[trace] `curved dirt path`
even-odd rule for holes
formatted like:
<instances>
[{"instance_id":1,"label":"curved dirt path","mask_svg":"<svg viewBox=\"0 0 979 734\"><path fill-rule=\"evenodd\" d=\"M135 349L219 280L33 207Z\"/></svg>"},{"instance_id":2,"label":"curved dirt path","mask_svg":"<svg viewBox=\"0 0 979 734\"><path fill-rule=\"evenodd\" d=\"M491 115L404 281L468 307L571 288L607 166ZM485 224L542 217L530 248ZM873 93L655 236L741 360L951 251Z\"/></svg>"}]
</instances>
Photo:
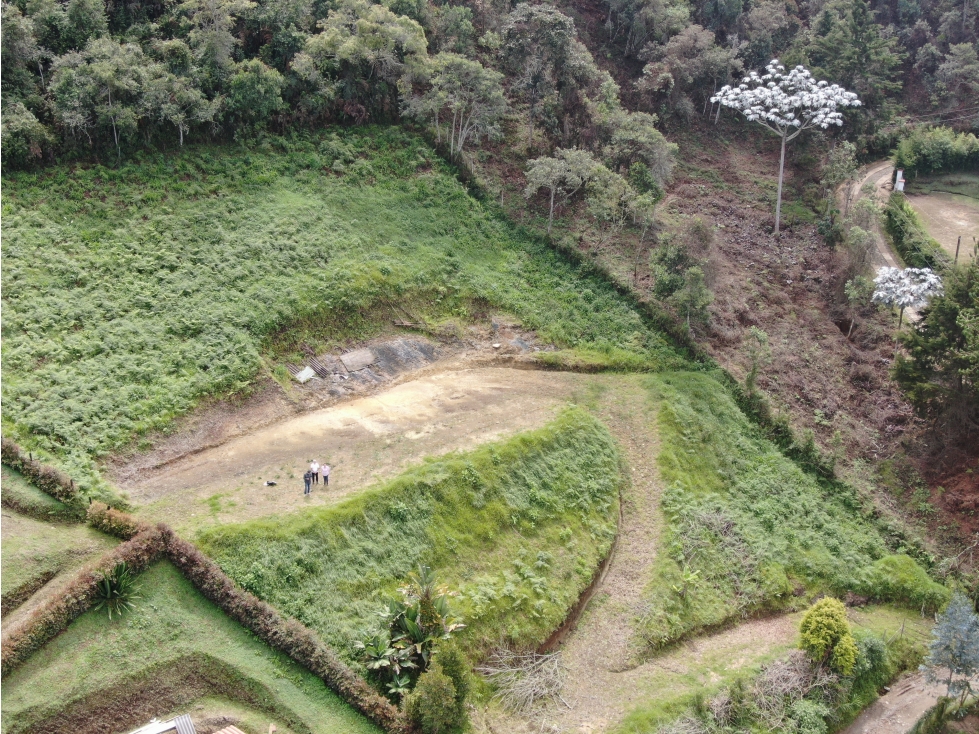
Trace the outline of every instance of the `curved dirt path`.
<instances>
[{"instance_id":1,"label":"curved dirt path","mask_svg":"<svg viewBox=\"0 0 979 734\"><path fill-rule=\"evenodd\" d=\"M923 714L937 702L938 697L945 694L946 690L943 684L929 684L921 673L915 673L896 682L889 691L861 713L855 721L840 734L905 734Z\"/></svg>"},{"instance_id":2,"label":"curved dirt path","mask_svg":"<svg viewBox=\"0 0 979 734\"><path fill-rule=\"evenodd\" d=\"M587 377L580 374L488 367L448 371L419 377L378 393L286 419L153 469L141 470L121 485L144 519L167 521L180 531L220 522L234 522L292 511L314 505L330 504L379 480L393 476L422 458L470 448L506 435L542 426L557 414ZM311 495L304 497L302 475L312 458L333 465L330 488L315 484ZM277 486L265 486L267 480L275 481Z\"/></svg>"},{"instance_id":3,"label":"curved dirt path","mask_svg":"<svg viewBox=\"0 0 979 734\"><path fill-rule=\"evenodd\" d=\"M874 186L876 199L882 204L886 203L891 191L891 181L894 169L890 161L881 161L867 166L862 169L856 181L852 182L850 193L851 199L850 208L860 199L862 187L871 182ZM885 265L891 267L900 268L901 264L899 259L891 249L881 229L879 222L874 222L873 232L877 247L877 266Z\"/></svg>"}]
</instances>

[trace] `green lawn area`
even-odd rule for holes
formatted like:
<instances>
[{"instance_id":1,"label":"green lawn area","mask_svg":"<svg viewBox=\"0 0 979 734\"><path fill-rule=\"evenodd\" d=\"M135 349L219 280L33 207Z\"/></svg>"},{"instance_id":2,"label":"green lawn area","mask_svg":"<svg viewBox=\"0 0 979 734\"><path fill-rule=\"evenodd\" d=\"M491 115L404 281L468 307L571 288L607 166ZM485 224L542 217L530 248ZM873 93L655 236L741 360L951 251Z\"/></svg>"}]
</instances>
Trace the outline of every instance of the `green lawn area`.
<instances>
[{"instance_id":1,"label":"green lawn area","mask_svg":"<svg viewBox=\"0 0 979 734\"><path fill-rule=\"evenodd\" d=\"M620 477L618 449L604 425L581 409L570 409L546 426L470 452L440 457L341 503L295 515L214 528L199 535L201 548L215 558L228 574L250 591L319 632L341 655L353 656L352 643L377 622L377 613L419 563L429 565L457 596L452 605L467 625L460 638L476 656L506 638L528 648L541 643L561 623L609 549L615 535Z\"/></svg>"},{"instance_id":2,"label":"green lawn area","mask_svg":"<svg viewBox=\"0 0 979 734\"><path fill-rule=\"evenodd\" d=\"M79 568L86 562L102 555L117 544L118 540L82 524L54 524L35 519L5 508L3 514L0 538L0 585L5 601L11 593L29 586L32 591L57 574Z\"/></svg>"},{"instance_id":3,"label":"green lawn area","mask_svg":"<svg viewBox=\"0 0 979 734\"><path fill-rule=\"evenodd\" d=\"M40 490L31 484L27 480L20 472L5 465L0 465L0 494L5 505L10 506L22 511L26 514L43 519L58 519L70 517L74 518L74 514L70 508L50 495Z\"/></svg>"},{"instance_id":4,"label":"green lawn area","mask_svg":"<svg viewBox=\"0 0 979 734\"><path fill-rule=\"evenodd\" d=\"M21 732L53 715L70 711L80 703L104 705L118 699L126 717L134 713L124 703L133 691L161 689L155 708L146 711L146 718L168 712L164 701L175 702L182 710L191 709L194 702L204 698L244 699L250 709L262 711L267 719L297 732L332 734L380 734L378 730L334 695L322 681L295 664L285 655L275 652L208 602L167 562L158 562L140 577L140 595L136 610L110 622L104 611L89 611L5 679L2 694L3 732ZM199 681L182 691L173 677L189 668L220 670L221 689L212 690Z\"/></svg>"},{"instance_id":5,"label":"green lawn area","mask_svg":"<svg viewBox=\"0 0 979 734\"><path fill-rule=\"evenodd\" d=\"M270 362L301 358L298 348L304 341L321 349L342 339L369 337L392 318L467 319L500 310L558 345L622 359L647 369L680 364L674 349L608 283L571 264L474 200L422 140L396 127L329 130L305 137L273 140L252 148L204 146L173 153L139 155L117 169L100 167L50 168L38 173L13 173L5 177L3 212L3 430L27 446L51 453L83 487L99 476L94 459L189 410L203 396L244 390Z\"/></svg>"}]
</instances>

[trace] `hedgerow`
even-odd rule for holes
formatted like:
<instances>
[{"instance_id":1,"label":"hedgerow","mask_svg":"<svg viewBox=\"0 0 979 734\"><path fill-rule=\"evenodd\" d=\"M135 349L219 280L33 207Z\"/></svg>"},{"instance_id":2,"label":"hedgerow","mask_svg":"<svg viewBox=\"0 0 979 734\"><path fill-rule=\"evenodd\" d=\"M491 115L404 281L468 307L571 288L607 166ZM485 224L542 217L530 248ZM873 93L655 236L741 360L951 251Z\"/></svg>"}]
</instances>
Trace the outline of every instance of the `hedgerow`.
<instances>
[{"instance_id":1,"label":"hedgerow","mask_svg":"<svg viewBox=\"0 0 979 734\"><path fill-rule=\"evenodd\" d=\"M84 569L56 595L37 607L13 628L5 629L2 641L2 675L7 675L11 670L67 627L70 623L93 605L96 595L96 585L103 575L124 561L134 574L143 571L164 552L163 534L156 528L148 528L102 557L94 566Z\"/></svg>"},{"instance_id":2,"label":"hedgerow","mask_svg":"<svg viewBox=\"0 0 979 734\"><path fill-rule=\"evenodd\" d=\"M609 549L614 536L620 472L617 448L604 426L580 409L570 409L546 427L474 451L435 459L340 504L280 518L217 527L201 533L199 544L237 583L318 632L340 654L356 660L352 644L376 623L377 613L411 571L423 563L433 569L439 581L458 593L452 608L468 627L456 635L472 658L504 639L525 646L539 645L561 623Z\"/></svg>"},{"instance_id":3,"label":"hedgerow","mask_svg":"<svg viewBox=\"0 0 979 734\"><path fill-rule=\"evenodd\" d=\"M934 270L941 270L951 265L951 260L940 244L928 235L915 212L902 192L895 191L890 196L883 213L885 229L897 251L908 266L918 268L930 268Z\"/></svg>"},{"instance_id":4,"label":"hedgerow","mask_svg":"<svg viewBox=\"0 0 979 734\"><path fill-rule=\"evenodd\" d=\"M73 480L60 470L32 458L28 452L24 452L18 444L3 436L0 440L2 463L18 471L37 487L63 503L70 503L75 499L77 492Z\"/></svg>"},{"instance_id":5,"label":"hedgerow","mask_svg":"<svg viewBox=\"0 0 979 734\"><path fill-rule=\"evenodd\" d=\"M88 509L86 517L88 524L97 529L110 535L127 540L148 529L149 525L128 514L112 508L101 502L93 502Z\"/></svg>"},{"instance_id":6,"label":"hedgerow","mask_svg":"<svg viewBox=\"0 0 979 734\"><path fill-rule=\"evenodd\" d=\"M895 168L903 169L906 178L911 179L919 175L958 171L973 171L979 169L979 139L974 134L965 132L957 133L952 129L944 127L931 128L927 127L918 127L898 143L893 158Z\"/></svg>"},{"instance_id":7,"label":"hedgerow","mask_svg":"<svg viewBox=\"0 0 979 734\"><path fill-rule=\"evenodd\" d=\"M52 455L88 490L99 473L95 458L126 444L135 436L164 427L204 396L248 390L268 359L293 358L303 342L322 348L345 339L370 337L389 316L435 321L503 310L560 347L626 354L647 370L680 363L676 353L631 303L585 265L575 265L503 220L489 216L420 139L397 128L376 127L273 139L249 149L202 147L173 154L139 156L119 167L53 168L38 174L17 173L6 176L3 207L4 379L4 432ZM342 174L335 173L334 162L345 161Z\"/></svg>"}]
</instances>

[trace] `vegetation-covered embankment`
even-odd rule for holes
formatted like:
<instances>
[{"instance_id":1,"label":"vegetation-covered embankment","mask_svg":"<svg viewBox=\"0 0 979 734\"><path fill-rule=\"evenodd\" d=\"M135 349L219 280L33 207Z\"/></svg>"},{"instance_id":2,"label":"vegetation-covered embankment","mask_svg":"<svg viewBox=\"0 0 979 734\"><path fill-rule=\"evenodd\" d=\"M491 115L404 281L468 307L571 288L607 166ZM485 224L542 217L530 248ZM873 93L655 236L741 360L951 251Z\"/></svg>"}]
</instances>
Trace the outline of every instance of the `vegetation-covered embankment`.
<instances>
[{"instance_id":1,"label":"vegetation-covered embankment","mask_svg":"<svg viewBox=\"0 0 979 734\"><path fill-rule=\"evenodd\" d=\"M948 589L931 580L923 568L903 549L899 532L884 525L870 504L847 485L804 472L766 439L710 375L694 373L665 373L649 377L649 389L659 402L662 448L658 462L667 486L663 504L670 526L670 535L648 590L649 611L639 622L639 633L651 647L661 646L698 631L765 610L796 608L817 592L843 594L849 591L875 599L892 601L934 610L948 599Z\"/></svg>"},{"instance_id":2,"label":"vegetation-covered embankment","mask_svg":"<svg viewBox=\"0 0 979 734\"><path fill-rule=\"evenodd\" d=\"M505 639L523 647L540 645L563 620L611 547L615 535L620 477L618 450L604 425L580 409L570 409L544 428L462 454L436 459L340 504L286 517L215 528L202 533L199 544L242 586L320 633L341 654L354 655L352 644L377 624L377 613L406 577L422 563L434 569L439 580L458 593L452 607L467 625L460 639L476 655Z\"/></svg>"},{"instance_id":3,"label":"vegetation-covered embankment","mask_svg":"<svg viewBox=\"0 0 979 734\"><path fill-rule=\"evenodd\" d=\"M271 352L293 353L305 341L319 346L374 334L389 317L437 320L469 318L496 308L513 314L549 342L605 355L625 355L630 367L655 368L680 362L674 351L611 286L490 214L472 198L420 139L396 128L334 130L306 137L275 140L256 149L204 147L166 156L143 156L118 168L66 168L6 176L3 225L4 347L4 433L54 457L86 491L99 476L94 460L139 435L165 426L205 396L247 390Z\"/></svg>"}]
</instances>

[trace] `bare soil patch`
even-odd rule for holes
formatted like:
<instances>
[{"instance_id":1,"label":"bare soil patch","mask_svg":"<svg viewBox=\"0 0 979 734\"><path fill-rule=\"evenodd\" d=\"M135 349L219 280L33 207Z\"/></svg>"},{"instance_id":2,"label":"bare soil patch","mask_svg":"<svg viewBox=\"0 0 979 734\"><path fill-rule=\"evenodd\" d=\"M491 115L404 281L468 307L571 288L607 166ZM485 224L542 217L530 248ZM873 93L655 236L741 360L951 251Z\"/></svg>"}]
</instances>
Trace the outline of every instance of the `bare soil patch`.
<instances>
[{"instance_id":1,"label":"bare soil patch","mask_svg":"<svg viewBox=\"0 0 979 734\"><path fill-rule=\"evenodd\" d=\"M898 681L882 696L873 704L863 711L851 725L844 730L841 734L905 734L921 716L926 711L936 703L938 697L945 694L945 686L941 684L929 684L921 673L914 673Z\"/></svg>"},{"instance_id":2,"label":"bare soil patch","mask_svg":"<svg viewBox=\"0 0 979 734\"><path fill-rule=\"evenodd\" d=\"M919 215L929 235L936 240L949 255L955 257L957 240L961 237L962 242L959 255L959 263L966 263L973 257L975 238L979 238L979 201L963 195L936 191L928 194L907 194L908 201Z\"/></svg>"},{"instance_id":3,"label":"bare soil patch","mask_svg":"<svg viewBox=\"0 0 979 734\"><path fill-rule=\"evenodd\" d=\"M235 521L296 510L306 506L332 503L374 482L392 476L423 457L467 449L502 436L541 426L556 414L584 378L580 375L504 368L483 367L436 373L411 380L372 395L301 415L294 416L153 468L143 464L138 471L120 471L121 485L140 507L138 514L152 520L164 520L178 528ZM303 496L302 475L311 458L333 466L329 489L317 484L310 495Z\"/></svg>"}]
</instances>

